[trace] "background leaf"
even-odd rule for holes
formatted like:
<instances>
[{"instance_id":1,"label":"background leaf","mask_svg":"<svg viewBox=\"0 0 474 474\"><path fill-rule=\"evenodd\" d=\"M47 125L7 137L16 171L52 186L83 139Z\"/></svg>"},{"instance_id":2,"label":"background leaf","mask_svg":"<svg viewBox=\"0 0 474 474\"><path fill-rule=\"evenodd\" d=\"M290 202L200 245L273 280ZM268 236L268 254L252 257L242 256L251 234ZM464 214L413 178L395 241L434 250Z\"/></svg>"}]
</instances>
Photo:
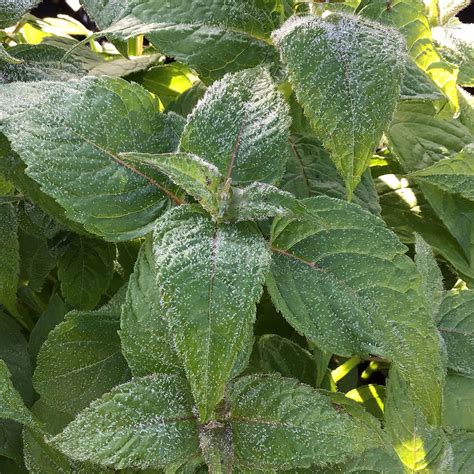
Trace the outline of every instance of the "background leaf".
<instances>
[{"instance_id":1,"label":"background leaf","mask_svg":"<svg viewBox=\"0 0 474 474\"><path fill-rule=\"evenodd\" d=\"M34 384L37 391L48 405L56 407L65 412L73 415L116 385L125 382L129 377L129 369L121 353L120 340L117 332L119 328L120 306L117 301L113 301L95 312L82 312L74 311L67 314L65 320L53 329L38 353L36 370L34 374Z\"/></svg>"},{"instance_id":2,"label":"background leaf","mask_svg":"<svg viewBox=\"0 0 474 474\"><path fill-rule=\"evenodd\" d=\"M61 290L64 297L69 304L78 309L90 310L96 307L101 297L106 291L112 279L114 267L115 246L106 242L75 235L70 241L67 250L58 260L58 277L61 283Z\"/></svg>"}]
</instances>

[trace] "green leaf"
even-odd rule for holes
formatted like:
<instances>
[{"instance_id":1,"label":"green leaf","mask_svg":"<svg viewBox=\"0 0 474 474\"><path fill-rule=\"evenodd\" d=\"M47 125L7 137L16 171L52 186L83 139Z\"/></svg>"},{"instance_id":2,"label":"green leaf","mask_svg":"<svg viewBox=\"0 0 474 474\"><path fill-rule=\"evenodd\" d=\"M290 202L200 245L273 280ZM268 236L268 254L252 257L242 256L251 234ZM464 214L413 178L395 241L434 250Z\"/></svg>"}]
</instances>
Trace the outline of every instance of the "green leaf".
<instances>
[{"instance_id":1,"label":"green leaf","mask_svg":"<svg viewBox=\"0 0 474 474\"><path fill-rule=\"evenodd\" d=\"M253 69L226 76L211 86L188 118L188 122L181 137L180 151L194 154L216 166L222 175L232 179L233 184L243 185L258 181L272 184L278 182L283 175L287 158L289 125L288 107L267 70L260 68Z\"/></svg>"},{"instance_id":2,"label":"green leaf","mask_svg":"<svg viewBox=\"0 0 474 474\"><path fill-rule=\"evenodd\" d=\"M389 3L385 0L362 0L358 9L359 14L397 28L405 38L410 56L421 70L425 72L449 99L451 111L458 111L458 102L456 86L457 75L458 71L456 67L443 59L433 44L430 24L426 14L426 7L423 0L394 0Z\"/></svg>"},{"instance_id":3,"label":"green leaf","mask_svg":"<svg viewBox=\"0 0 474 474\"><path fill-rule=\"evenodd\" d=\"M66 212L55 200L43 192L38 183L25 174L25 165L21 160L19 156L11 150L10 145L6 137L0 133L0 171L6 177L14 183L15 188L26 196L38 206L43 211L56 220L64 227L77 233L83 235L87 234L82 225L75 222L66 217ZM1 109L2 102L0 100L0 109ZM0 110L0 116L2 111Z\"/></svg>"},{"instance_id":4,"label":"green leaf","mask_svg":"<svg viewBox=\"0 0 474 474\"><path fill-rule=\"evenodd\" d=\"M449 447L446 437L441 428L431 426L427 421L421 410L413 402L407 387L395 370L391 369L389 379L385 409L385 427L395 450L407 470L414 472L425 470L429 472L443 472L443 467L448 472L452 472L449 468Z\"/></svg>"},{"instance_id":5,"label":"green leaf","mask_svg":"<svg viewBox=\"0 0 474 474\"><path fill-rule=\"evenodd\" d=\"M155 373L171 373L181 371L182 367L172 343L171 333L168 328L165 310L162 305L161 299L156 282L157 275L151 239L147 238L141 248L134 271L129 280L125 302L122 309L120 335L123 353L134 376L143 376Z\"/></svg>"},{"instance_id":6,"label":"green leaf","mask_svg":"<svg viewBox=\"0 0 474 474\"><path fill-rule=\"evenodd\" d=\"M153 375L133 380L118 387L94 402L75 419L63 432L52 439L51 444L73 459L84 461L90 461L117 469L132 467L137 469L178 467L199 454L198 429L192 410L193 401L185 380L176 376L164 375Z\"/></svg>"},{"instance_id":7,"label":"green leaf","mask_svg":"<svg viewBox=\"0 0 474 474\"><path fill-rule=\"evenodd\" d=\"M27 174L39 183L43 191L58 201L71 219L81 223L90 231L111 240L127 240L143 235L150 231L154 221L168 206L168 198L180 202L168 188L168 184L163 176L146 177L120 160L116 154L126 151L158 153L169 152L176 150L183 120L175 115L163 115L158 112L156 102L151 95L139 86L119 79L103 78L85 78L80 81L44 84L38 89L35 84L18 83L3 85L0 95L5 105L5 113L2 118L4 132L10 140L13 148L27 165ZM16 103L19 95L32 94L33 89L40 100L27 106L23 106L13 113L8 106ZM104 122L113 124L113 128L103 126Z\"/></svg>"},{"instance_id":8,"label":"green leaf","mask_svg":"<svg viewBox=\"0 0 474 474\"><path fill-rule=\"evenodd\" d=\"M41 44L20 44L8 49L8 53L15 57L17 63L2 65L2 78L5 83L18 81L29 82L34 82L48 80L54 80L58 81L76 79L86 75L90 69L104 63L103 58L85 46L78 46L77 41L65 38L51 37L46 37ZM73 53L64 60L62 60L67 51L74 47Z\"/></svg>"},{"instance_id":9,"label":"green leaf","mask_svg":"<svg viewBox=\"0 0 474 474\"><path fill-rule=\"evenodd\" d=\"M36 422L29 411L24 404L20 394L16 390L12 384L10 372L5 362L0 359L0 418L12 420L25 425L35 426Z\"/></svg>"},{"instance_id":10,"label":"green leaf","mask_svg":"<svg viewBox=\"0 0 474 474\"><path fill-rule=\"evenodd\" d=\"M35 7L41 0L3 0L0 6L0 28L2 29L13 25L26 13L31 9Z\"/></svg>"},{"instance_id":11,"label":"green leaf","mask_svg":"<svg viewBox=\"0 0 474 474\"><path fill-rule=\"evenodd\" d=\"M438 87L433 81L423 70L419 68L413 60L407 59L405 66L405 73L401 89L401 100L405 101L410 100L440 101L444 105L447 99Z\"/></svg>"},{"instance_id":12,"label":"green leaf","mask_svg":"<svg viewBox=\"0 0 474 474\"><path fill-rule=\"evenodd\" d=\"M2 43L0 43L0 62L4 62L8 64L21 64L23 60L19 59L18 59L13 56L7 51Z\"/></svg>"},{"instance_id":13,"label":"green leaf","mask_svg":"<svg viewBox=\"0 0 474 474\"><path fill-rule=\"evenodd\" d=\"M435 110L433 106L427 103L418 103L414 102L400 104L387 134L389 139L390 148L397 157L406 172L414 172L423 169L455 154L474 141L474 137L462 123L452 119L444 119L435 117ZM463 249L467 262L472 260L472 247L471 238L474 221L474 213L472 207L472 203L461 196L448 193L428 183L420 183L419 186L428 201L441 220Z\"/></svg>"},{"instance_id":14,"label":"green leaf","mask_svg":"<svg viewBox=\"0 0 474 474\"><path fill-rule=\"evenodd\" d=\"M113 301L95 312L80 312L74 311L67 314L64 321L53 329L39 351L36 369L33 380L35 388L46 403L73 415L113 387L129 379L129 369L121 353L120 339L117 333L119 327L120 305Z\"/></svg>"},{"instance_id":15,"label":"green leaf","mask_svg":"<svg viewBox=\"0 0 474 474\"><path fill-rule=\"evenodd\" d=\"M385 386L381 385L369 384L351 390L344 395L349 398L363 405L368 412L377 417L382 419L383 415L385 396Z\"/></svg>"},{"instance_id":16,"label":"green leaf","mask_svg":"<svg viewBox=\"0 0 474 474\"><path fill-rule=\"evenodd\" d=\"M450 193L459 194L465 198L474 201L474 145L469 145L452 157L441 159L432 165L412 173L411 176L417 181L421 183L428 183Z\"/></svg>"},{"instance_id":17,"label":"green leaf","mask_svg":"<svg viewBox=\"0 0 474 474\"><path fill-rule=\"evenodd\" d=\"M297 467L309 467L313 464L324 465L331 462L339 462L350 456L378 446L382 443L378 432L364 422L350 415L341 407L334 409L329 399L308 386L301 384L294 380L283 378L277 375L263 376L258 375L241 378L232 383L229 389L231 408L229 416L232 429L234 446L234 458L237 466L248 469L269 471L284 470Z\"/></svg>"},{"instance_id":18,"label":"green leaf","mask_svg":"<svg viewBox=\"0 0 474 474\"><path fill-rule=\"evenodd\" d=\"M324 19L311 16L293 17L273 36L280 49L283 62L287 65L289 78L295 90L297 99L303 107L318 135L322 137L324 146L332 152L331 157L344 179L349 199L360 180L384 131L388 126L399 97L405 62L404 53L405 47L403 38L395 32L376 23L349 15L333 14Z\"/></svg>"},{"instance_id":19,"label":"green leaf","mask_svg":"<svg viewBox=\"0 0 474 474\"><path fill-rule=\"evenodd\" d=\"M390 147L400 161L404 169L408 172L420 170L435 163L443 158L447 158L454 154L459 152L473 141L473 136L463 124L453 119L436 117L436 109L429 103L412 101L403 103L399 105L388 130L388 135Z\"/></svg>"},{"instance_id":20,"label":"green leaf","mask_svg":"<svg viewBox=\"0 0 474 474\"><path fill-rule=\"evenodd\" d=\"M459 21L451 20L446 26L433 28L433 38L442 56L451 63L459 67L458 84L467 87L474 87L474 25L464 24Z\"/></svg>"},{"instance_id":21,"label":"green leaf","mask_svg":"<svg viewBox=\"0 0 474 474\"><path fill-rule=\"evenodd\" d=\"M425 304L428 311L432 316L435 322L437 319L438 312L443 296L443 283L441 271L435 259L431 248L423 239L419 234L415 234L415 261L417 268L422 280L423 291L425 299Z\"/></svg>"},{"instance_id":22,"label":"green leaf","mask_svg":"<svg viewBox=\"0 0 474 474\"><path fill-rule=\"evenodd\" d=\"M192 111L197 104L200 99L204 96L206 89L205 85L199 80L194 86L189 89L181 94L176 100L170 103L166 109L166 112L174 112L186 118Z\"/></svg>"},{"instance_id":23,"label":"green leaf","mask_svg":"<svg viewBox=\"0 0 474 474\"><path fill-rule=\"evenodd\" d=\"M451 372L448 372L444 391L443 410L443 427L454 429L462 429L468 431L474 431L474 378ZM470 360L472 366L472 357Z\"/></svg>"},{"instance_id":24,"label":"green leaf","mask_svg":"<svg viewBox=\"0 0 474 474\"><path fill-rule=\"evenodd\" d=\"M34 398L34 394L31 382L31 365L27 342L23 334L19 325L11 318L0 311L0 357L7 365L12 376L12 381L15 388L21 395L27 406L32 405Z\"/></svg>"},{"instance_id":25,"label":"green leaf","mask_svg":"<svg viewBox=\"0 0 474 474\"><path fill-rule=\"evenodd\" d=\"M147 54L142 56L137 56L130 58L119 57L118 59L110 60L103 63L100 63L89 71L88 75L97 76L123 77L128 76L127 79L133 80L135 82L140 82L139 80L135 80L135 78L141 77L140 74L146 74L144 71L158 63L162 58L162 54Z\"/></svg>"},{"instance_id":26,"label":"green leaf","mask_svg":"<svg viewBox=\"0 0 474 474\"><path fill-rule=\"evenodd\" d=\"M81 463L70 459L46 442L45 435L37 430L26 427L23 431L24 459L29 473L34 474L68 474L72 472L79 474L106 474L110 472L90 463ZM45 431L49 434L56 434L62 431L68 423L72 422L72 417L69 415L52 408L45 404L42 400L38 400L32 407L32 411L36 418L43 424Z\"/></svg>"},{"instance_id":27,"label":"green leaf","mask_svg":"<svg viewBox=\"0 0 474 474\"><path fill-rule=\"evenodd\" d=\"M182 188L189 194L195 198L211 215L217 216L219 211L220 187L224 178L215 165L209 163L194 155L185 153L180 153L156 155L133 153L124 153L119 155L125 162L129 163L133 166L138 167L143 164L152 169L156 169L169 177L174 183Z\"/></svg>"},{"instance_id":28,"label":"green leaf","mask_svg":"<svg viewBox=\"0 0 474 474\"><path fill-rule=\"evenodd\" d=\"M277 216L299 216L305 213L305 206L292 194L265 183L254 183L244 189L232 188L230 200L224 214L224 219L241 221L250 220L260 220Z\"/></svg>"},{"instance_id":29,"label":"green leaf","mask_svg":"<svg viewBox=\"0 0 474 474\"><path fill-rule=\"evenodd\" d=\"M447 348L448 358L448 368L461 373L474 377L474 368L473 364L474 356L474 291L470 290L466 290L459 293L446 293L440 308L438 322L438 328L443 338Z\"/></svg>"},{"instance_id":30,"label":"green leaf","mask_svg":"<svg viewBox=\"0 0 474 474\"><path fill-rule=\"evenodd\" d=\"M267 286L275 306L296 329L315 343L322 350L344 356L375 354L391 360L402 372L405 380L409 380L411 393L430 421L437 424L440 418L442 381L444 373L439 337L431 317L425 307L421 280L414 264L405 254L406 249L384 225L383 221L355 205L321 196L302 201L310 211L305 219L276 219L273 225L271 243L274 254L270 273L267 278ZM413 360L419 361L415 366Z\"/></svg>"},{"instance_id":31,"label":"green leaf","mask_svg":"<svg viewBox=\"0 0 474 474\"><path fill-rule=\"evenodd\" d=\"M222 398L225 386L239 353L248 342L255 316L255 306L261 295L264 277L270 261L269 253L264 240L253 225L248 223L230 225L214 223L198 206L181 206L170 211L157 222L154 234L154 249L158 283L167 314L167 319L176 349L185 368L202 421L207 421L216 405Z\"/></svg>"},{"instance_id":32,"label":"green leaf","mask_svg":"<svg viewBox=\"0 0 474 474\"><path fill-rule=\"evenodd\" d=\"M47 309L39 318L31 332L29 340L29 350L33 359L36 359L38 353L42 345L46 340L49 334L58 324L62 322L67 311L67 306L56 292L50 299Z\"/></svg>"},{"instance_id":33,"label":"green leaf","mask_svg":"<svg viewBox=\"0 0 474 474\"><path fill-rule=\"evenodd\" d=\"M277 335L269 334L259 338L254 348L255 353L252 357L253 365L257 364L259 369L265 373L270 373L277 372L286 377L291 377L309 385L315 386L317 378L317 368L316 363L311 353L304 349L299 345L287 339Z\"/></svg>"},{"instance_id":34,"label":"green leaf","mask_svg":"<svg viewBox=\"0 0 474 474\"><path fill-rule=\"evenodd\" d=\"M21 319L16 306L16 293L19 280L19 245L17 232L18 226L15 208L11 203L0 203L0 234L2 237L2 244L0 248L0 304L4 305L7 310L18 319Z\"/></svg>"},{"instance_id":35,"label":"green leaf","mask_svg":"<svg viewBox=\"0 0 474 474\"><path fill-rule=\"evenodd\" d=\"M286 173L282 181L282 189L290 192L299 198L306 198L321 195L342 199L346 199L346 191L344 182L331 159L330 154L326 152L317 138L308 134L295 133L291 136L290 143L292 151L287 167ZM376 215L380 215L377 193L369 169L361 176L361 181L354 190L352 201Z\"/></svg>"},{"instance_id":36,"label":"green leaf","mask_svg":"<svg viewBox=\"0 0 474 474\"><path fill-rule=\"evenodd\" d=\"M460 244L435 213L418 187L403 176L392 174L385 174L376 179L376 183L382 207L382 217L387 224L399 237L405 243L415 243L415 232L420 234L433 249L444 258L465 278L471 281L474 277L474 270Z\"/></svg>"},{"instance_id":37,"label":"green leaf","mask_svg":"<svg viewBox=\"0 0 474 474\"><path fill-rule=\"evenodd\" d=\"M204 0L193 0L184 4L179 0L172 0L166 4L158 0L138 0L130 4L125 4L120 0L102 0L99 5L93 0L83 0L85 7L98 26L116 38L125 39L141 34L146 34L151 43L162 53L186 64L198 72L200 77L209 81L222 77L225 73L253 67L265 62L276 62L277 54L270 42L270 33L281 23L280 0L246 0L238 4L230 4L225 0L218 0L211 3Z\"/></svg>"},{"instance_id":38,"label":"green leaf","mask_svg":"<svg viewBox=\"0 0 474 474\"><path fill-rule=\"evenodd\" d=\"M474 135L474 97L468 92L462 88L458 86L458 92L460 107L460 114L459 119L462 124Z\"/></svg>"},{"instance_id":39,"label":"green leaf","mask_svg":"<svg viewBox=\"0 0 474 474\"><path fill-rule=\"evenodd\" d=\"M75 308L83 310L93 310L108 287L112 278L114 268L115 246L103 241L75 235L70 242L66 251L58 260L58 277L61 283L61 291L66 301Z\"/></svg>"},{"instance_id":40,"label":"green leaf","mask_svg":"<svg viewBox=\"0 0 474 474\"><path fill-rule=\"evenodd\" d=\"M187 67L179 63L173 63L154 67L145 72L140 81L145 88L159 97L160 101L165 108L172 102L178 98L182 93L191 88L196 77Z\"/></svg>"},{"instance_id":41,"label":"green leaf","mask_svg":"<svg viewBox=\"0 0 474 474\"><path fill-rule=\"evenodd\" d=\"M458 432L449 436L453 453L453 472L460 474L470 474L474 460L474 433Z\"/></svg>"}]
</instances>

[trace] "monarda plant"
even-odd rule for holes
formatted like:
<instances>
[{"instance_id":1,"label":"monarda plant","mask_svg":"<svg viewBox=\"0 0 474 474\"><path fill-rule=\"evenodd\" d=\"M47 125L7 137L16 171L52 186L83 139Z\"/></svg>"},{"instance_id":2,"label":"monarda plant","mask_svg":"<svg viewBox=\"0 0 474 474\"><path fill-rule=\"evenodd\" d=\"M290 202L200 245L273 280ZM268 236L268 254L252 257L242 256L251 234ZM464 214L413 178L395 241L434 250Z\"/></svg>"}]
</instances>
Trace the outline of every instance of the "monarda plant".
<instances>
[{"instance_id":1,"label":"monarda plant","mask_svg":"<svg viewBox=\"0 0 474 474\"><path fill-rule=\"evenodd\" d=\"M282 0L81 0L100 31L93 33L70 18L38 19L28 12L38 1L0 0L0 220L0 473L221 472L401 473L405 472L472 473L474 468L474 184L474 99L460 86L474 86L474 29L455 18L468 0L349 0L345 2L305 2Z\"/></svg>"}]
</instances>

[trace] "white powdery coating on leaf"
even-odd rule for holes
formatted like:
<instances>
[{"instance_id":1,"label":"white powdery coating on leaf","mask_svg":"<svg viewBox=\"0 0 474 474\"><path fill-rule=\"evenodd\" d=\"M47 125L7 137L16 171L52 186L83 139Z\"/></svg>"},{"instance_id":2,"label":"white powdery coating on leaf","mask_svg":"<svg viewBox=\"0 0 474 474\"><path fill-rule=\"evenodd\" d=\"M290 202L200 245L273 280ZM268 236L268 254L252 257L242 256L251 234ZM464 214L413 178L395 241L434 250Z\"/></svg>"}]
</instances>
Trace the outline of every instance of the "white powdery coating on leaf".
<instances>
[{"instance_id":1,"label":"white powdery coating on leaf","mask_svg":"<svg viewBox=\"0 0 474 474\"><path fill-rule=\"evenodd\" d=\"M406 56L405 40L398 32L374 22L350 15L334 14L324 19L312 16L299 17L290 19L272 36L280 49L282 60L287 65L288 73L298 99L316 130L324 139L325 146L332 151L332 157L338 169L344 177L350 191L357 185L384 130L388 125L398 100Z\"/></svg>"},{"instance_id":2,"label":"white powdery coating on leaf","mask_svg":"<svg viewBox=\"0 0 474 474\"><path fill-rule=\"evenodd\" d=\"M270 256L263 239L250 224L222 225L215 223L195 206L180 207L170 211L158 221L155 230L154 249L158 273L157 277L173 339L190 381L194 396L202 416L210 411L223 395L224 387L240 352L246 345L255 316L255 306L261 294L265 274L270 262Z\"/></svg>"}]
</instances>

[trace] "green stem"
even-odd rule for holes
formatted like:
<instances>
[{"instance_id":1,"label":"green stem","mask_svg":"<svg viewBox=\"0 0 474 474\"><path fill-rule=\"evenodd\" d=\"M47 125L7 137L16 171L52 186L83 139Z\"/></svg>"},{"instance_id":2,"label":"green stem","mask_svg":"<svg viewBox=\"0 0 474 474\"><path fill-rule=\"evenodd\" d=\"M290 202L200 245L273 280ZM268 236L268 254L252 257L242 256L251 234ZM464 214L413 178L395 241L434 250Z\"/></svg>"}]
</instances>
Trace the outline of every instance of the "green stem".
<instances>
[{"instance_id":1,"label":"green stem","mask_svg":"<svg viewBox=\"0 0 474 474\"><path fill-rule=\"evenodd\" d=\"M142 56L143 54L143 42L144 38L142 34L137 36L129 39L127 43L128 49L128 55L131 56Z\"/></svg>"}]
</instances>

